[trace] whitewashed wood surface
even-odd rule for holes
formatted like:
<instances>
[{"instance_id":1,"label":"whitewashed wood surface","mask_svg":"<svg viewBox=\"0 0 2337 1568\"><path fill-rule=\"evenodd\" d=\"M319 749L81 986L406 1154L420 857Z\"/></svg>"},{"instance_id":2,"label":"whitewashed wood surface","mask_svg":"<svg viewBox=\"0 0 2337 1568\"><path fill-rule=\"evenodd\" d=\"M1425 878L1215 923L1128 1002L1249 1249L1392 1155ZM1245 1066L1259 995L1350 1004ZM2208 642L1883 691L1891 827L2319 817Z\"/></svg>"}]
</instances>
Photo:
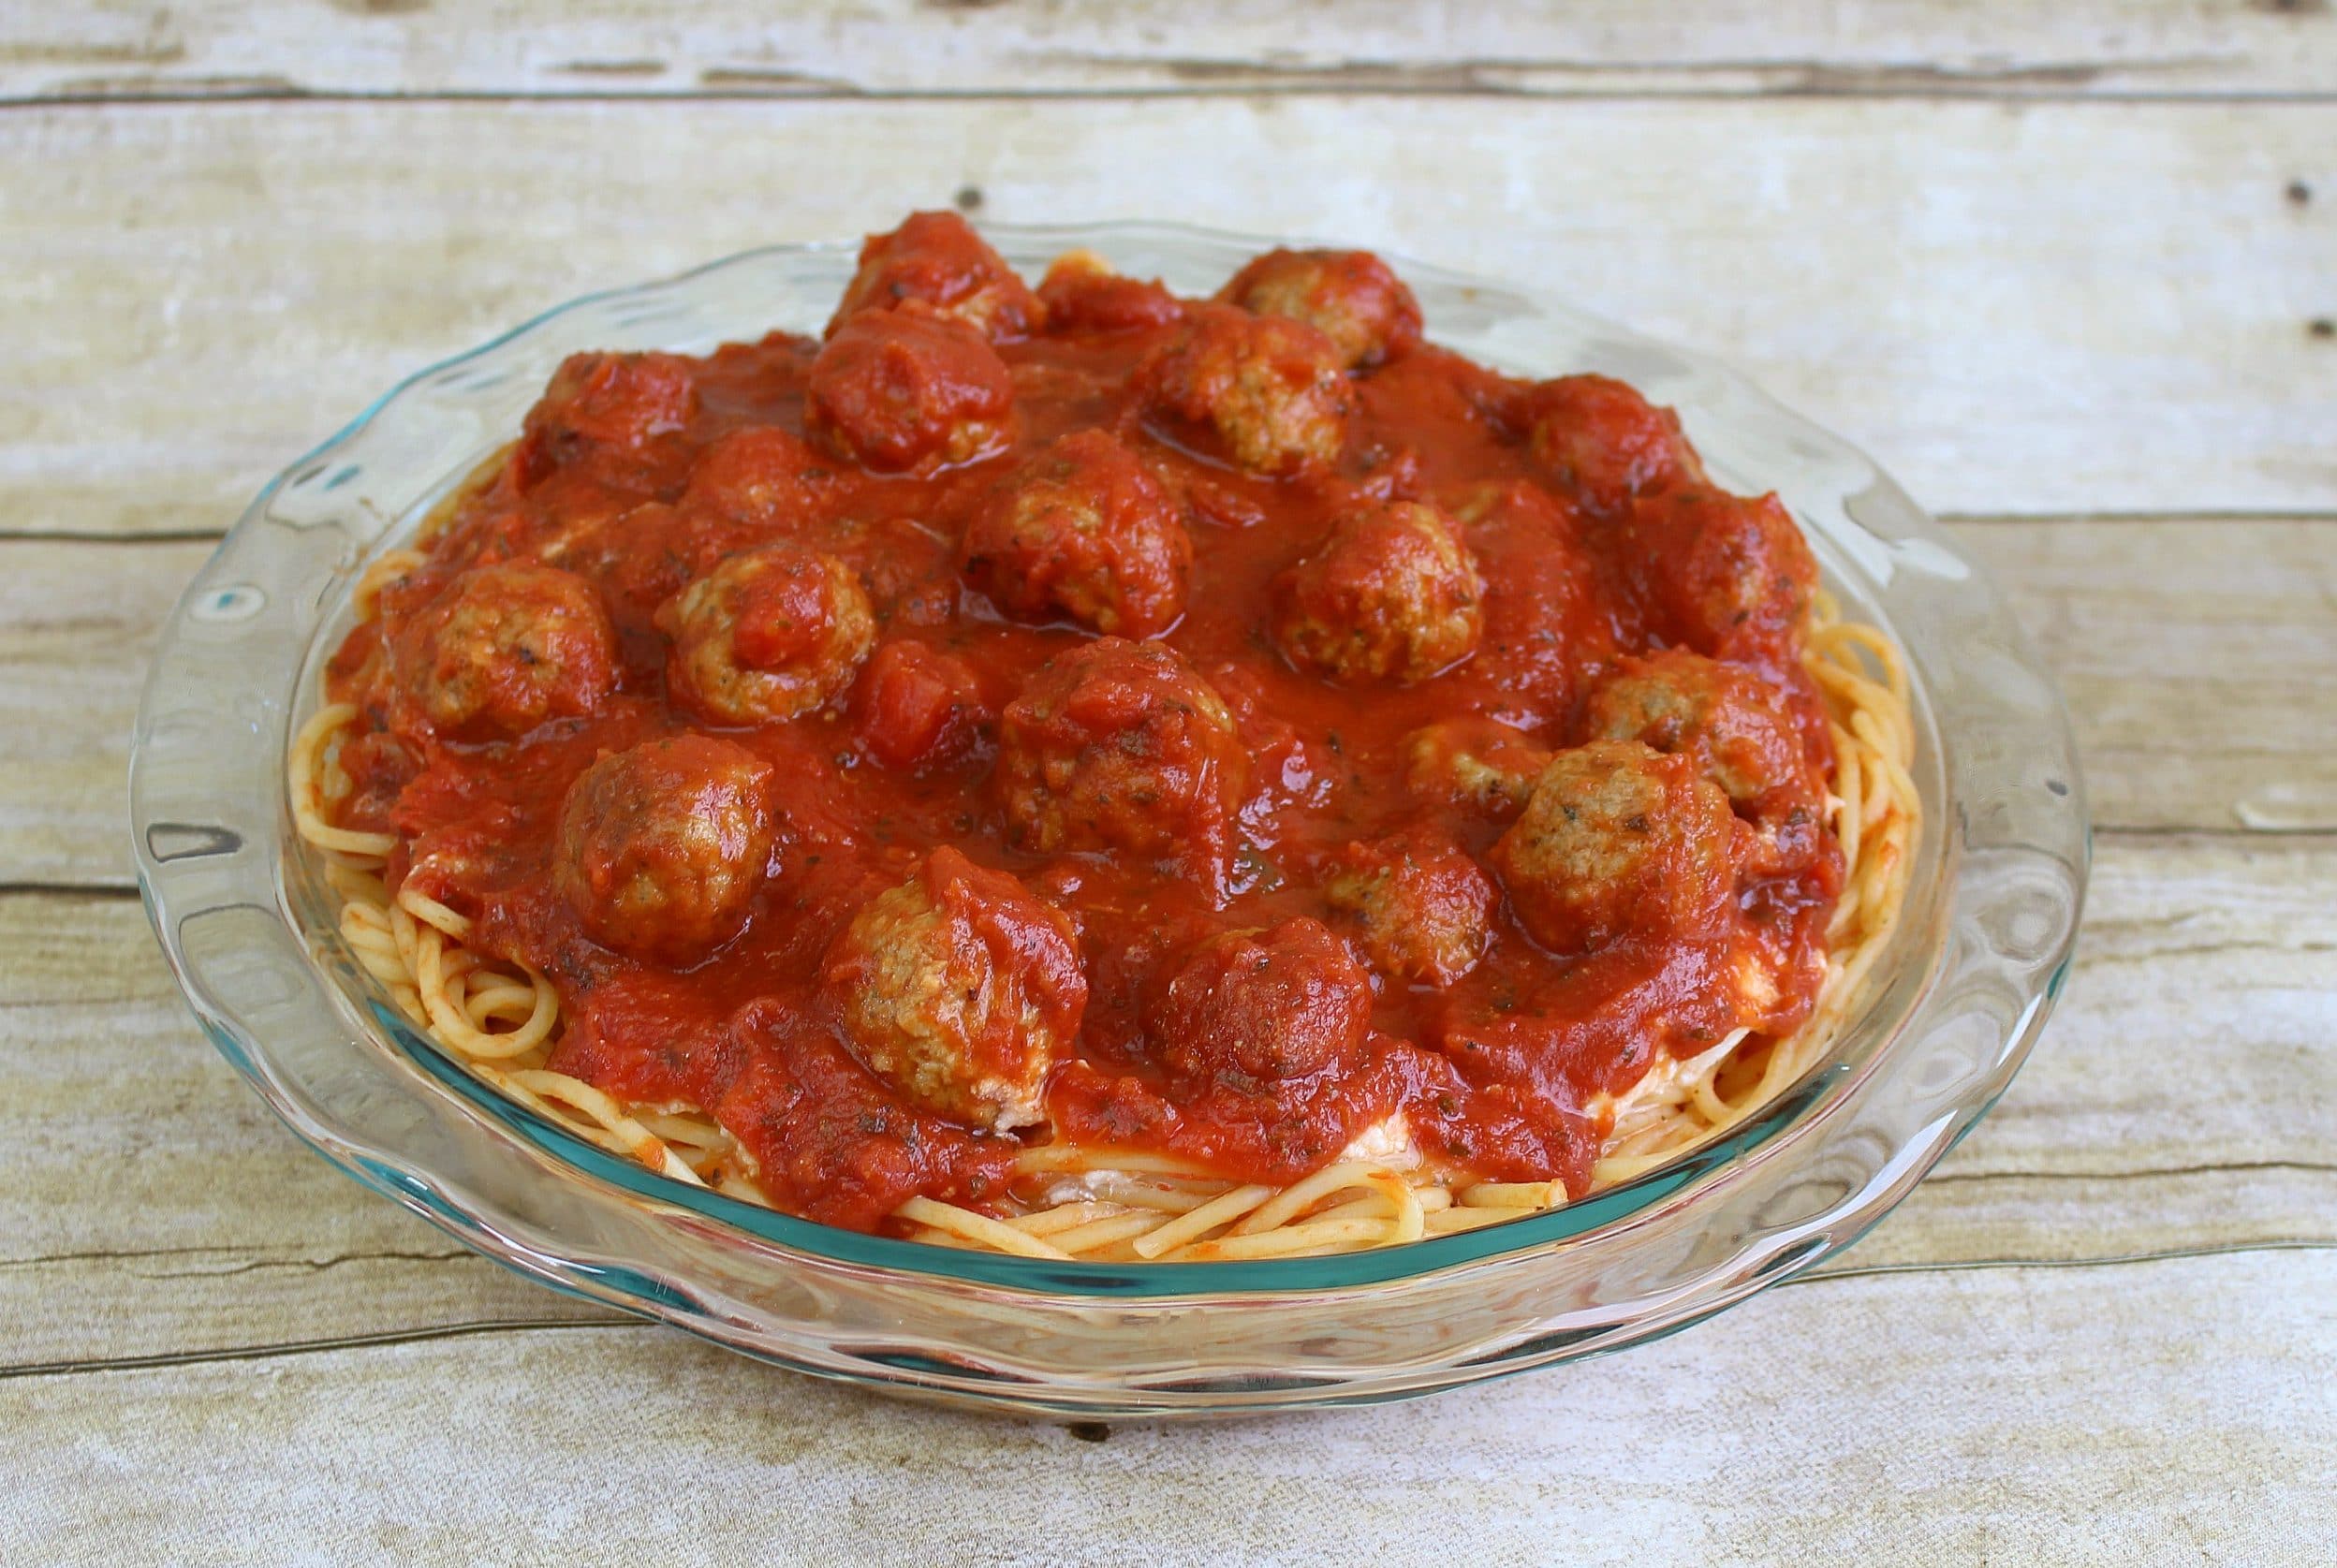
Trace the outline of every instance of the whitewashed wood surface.
<instances>
[{"instance_id":1,"label":"whitewashed wood surface","mask_svg":"<svg viewBox=\"0 0 2337 1568\"><path fill-rule=\"evenodd\" d=\"M2337 1561L2337 17L2319 0L1632 6L992 4L647 5L644 0L0 2L0 1561ZM193 1030L129 894L121 768L143 663L171 598L252 490L393 379L563 298L773 240L847 235L950 199L1000 220L1145 216L1330 235L1559 286L1591 307L1721 353L1881 457L1995 573L2065 682L2094 795L2098 864L2077 974L2036 1058L1990 1121L1855 1253L1685 1335L1613 1358L1403 1406L1203 1428L1076 1431L937 1414L788 1376L539 1292L337 1177L276 1126Z\"/></svg>"},{"instance_id":2,"label":"whitewashed wood surface","mask_svg":"<svg viewBox=\"0 0 2337 1568\"><path fill-rule=\"evenodd\" d=\"M612 95L1195 94L1278 90L1538 93L1543 95L1817 94L2152 97L2276 97L2327 90L2337 49L2321 0L2096 0L2044 7L2008 0L1685 0L1655 7L1631 0L1536 0L1499 6L1459 0L1184 1L1175 6L1085 0L821 0L785 7L727 0L681 7L652 0L468 0L457 7L422 0L184 0L164 8L143 0L86 0L49 8L21 4L0 43L0 92L38 98L278 95L287 93Z\"/></svg>"}]
</instances>

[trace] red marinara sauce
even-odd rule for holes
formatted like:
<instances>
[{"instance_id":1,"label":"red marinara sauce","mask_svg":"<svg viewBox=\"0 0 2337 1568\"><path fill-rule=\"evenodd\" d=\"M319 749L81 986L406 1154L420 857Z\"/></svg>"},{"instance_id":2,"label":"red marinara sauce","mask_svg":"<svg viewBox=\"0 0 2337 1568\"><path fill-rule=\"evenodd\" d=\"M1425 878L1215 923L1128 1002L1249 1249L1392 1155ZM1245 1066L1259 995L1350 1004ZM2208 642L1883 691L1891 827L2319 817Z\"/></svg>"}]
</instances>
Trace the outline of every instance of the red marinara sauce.
<instances>
[{"instance_id":1,"label":"red marinara sauce","mask_svg":"<svg viewBox=\"0 0 2337 1568\"><path fill-rule=\"evenodd\" d=\"M1843 858L1822 818L1830 732L1798 657L1815 566L1779 504L1714 490L1670 413L1598 376L1521 384L1424 342L1410 290L1367 253L1271 252L1202 302L1072 256L1032 290L954 216L925 213L876 239L825 339L780 333L707 355L578 355L563 365L500 467L455 504L331 667L331 694L360 710L340 822L399 835L388 873L473 919L472 945L550 976L566 1019L551 1065L631 1102L702 1106L736 1135L773 1203L827 1223L875 1230L912 1194L1007 1208L1016 1151L1036 1141L1175 1153L1238 1180L1295 1180L1389 1117L1451 1179L1589 1180L1611 1094L1732 1031L1789 1032L1814 1005Z\"/></svg>"}]
</instances>

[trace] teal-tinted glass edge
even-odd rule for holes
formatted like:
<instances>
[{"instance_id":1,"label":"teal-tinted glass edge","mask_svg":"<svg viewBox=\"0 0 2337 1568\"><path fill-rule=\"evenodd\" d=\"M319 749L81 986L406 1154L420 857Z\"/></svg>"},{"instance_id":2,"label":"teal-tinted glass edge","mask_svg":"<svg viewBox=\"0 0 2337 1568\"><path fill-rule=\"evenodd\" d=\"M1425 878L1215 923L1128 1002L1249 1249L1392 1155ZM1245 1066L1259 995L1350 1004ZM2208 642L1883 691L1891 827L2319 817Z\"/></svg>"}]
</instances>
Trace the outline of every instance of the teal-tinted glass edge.
<instances>
[{"instance_id":1,"label":"teal-tinted glass edge","mask_svg":"<svg viewBox=\"0 0 2337 1568\"><path fill-rule=\"evenodd\" d=\"M826 1225L675 1180L599 1148L484 1084L379 1001L366 1004L376 1024L414 1064L477 1111L544 1153L639 1198L688 1210L778 1246L842 1263L1053 1293L1124 1298L1327 1290L1388 1283L1570 1240L1627 1219L1756 1150L1798 1120L1852 1071L1849 1063L1838 1061L1811 1074L1741 1127L1669 1165L1558 1209L1475 1230L1399 1246L1316 1258L1124 1265L1043 1260L942 1247Z\"/></svg>"}]
</instances>

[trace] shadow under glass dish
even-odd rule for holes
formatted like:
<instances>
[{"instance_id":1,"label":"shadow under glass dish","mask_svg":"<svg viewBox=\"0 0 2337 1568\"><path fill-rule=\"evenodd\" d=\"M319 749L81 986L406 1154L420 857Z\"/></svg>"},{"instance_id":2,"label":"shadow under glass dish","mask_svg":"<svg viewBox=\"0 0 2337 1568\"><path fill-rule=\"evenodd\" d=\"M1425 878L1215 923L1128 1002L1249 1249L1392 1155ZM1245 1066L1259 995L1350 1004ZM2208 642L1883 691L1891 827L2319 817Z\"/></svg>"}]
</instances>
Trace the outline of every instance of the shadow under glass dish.
<instances>
[{"instance_id":1,"label":"shadow under glass dish","mask_svg":"<svg viewBox=\"0 0 2337 1568\"><path fill-rule=\"evenodd\" d=\"M1709 359L1659 344L1521 289L1400 260L1437 342L1514 374L1609 374L1677 408L1716 483L1747 493L1775 489L1805 531L1846 617L1878 624L1903 648L1912 674L1924 829L1901 923L1840 1040L1799 1083L1709 1146L1562 1209L1394 1248L1318 1258L1181 1264L1060 1263L944 1248L826 1227L671 1181L593 1147L480 1084L408 1027L339 945L336 900L293 834L282 768L290 732L314 711L320 664L348 627L355 578L513 432L562 357L580 348L705 350L777 328L816 331L853 271L856 246L786 246L751 252L676 278L585 298L405 382L264 491L184 597L165 632L133 741L133 821L140 885L166 954L208 1034L293 1130L347 1173L517 1271L805 1371L966 1404L1090 1419L1358 1402L1404 1397L1639 1342L1693 1323L1856 1240L1986 1112L2026 1055L2064 975L2086 875L2086 816L2066 721L2050 681L1982 576L1870 461ZM1010 262L1031 272L1077 245L1183 293L1205 294L1273 240L1152 224L984 230Z\"/></svg>"}]
</instances>

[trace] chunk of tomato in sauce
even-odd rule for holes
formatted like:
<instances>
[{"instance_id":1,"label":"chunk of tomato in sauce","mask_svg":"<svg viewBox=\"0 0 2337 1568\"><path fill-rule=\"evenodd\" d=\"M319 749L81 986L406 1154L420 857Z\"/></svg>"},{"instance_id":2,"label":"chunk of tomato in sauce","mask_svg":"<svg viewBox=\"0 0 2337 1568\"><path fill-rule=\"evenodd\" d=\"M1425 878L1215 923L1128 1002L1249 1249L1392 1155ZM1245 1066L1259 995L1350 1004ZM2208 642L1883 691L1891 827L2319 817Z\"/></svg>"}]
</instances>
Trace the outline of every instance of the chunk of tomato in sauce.
<instances>
[{"instance_id":1,"label":"chunk of tomato in sauce","mask_svg":"<svg viewBox=\"0 0 2337 1568\"><path fill-rule=\"evenodd\" d=\"M869 659L852 694L851 715L855 736L862 750L887 767L913 770L947 765L974 752L993 729L995 716L983 698L979 679L964 659L919 641L897 639L880 643Z\"/></svg>"}]
</instances>

